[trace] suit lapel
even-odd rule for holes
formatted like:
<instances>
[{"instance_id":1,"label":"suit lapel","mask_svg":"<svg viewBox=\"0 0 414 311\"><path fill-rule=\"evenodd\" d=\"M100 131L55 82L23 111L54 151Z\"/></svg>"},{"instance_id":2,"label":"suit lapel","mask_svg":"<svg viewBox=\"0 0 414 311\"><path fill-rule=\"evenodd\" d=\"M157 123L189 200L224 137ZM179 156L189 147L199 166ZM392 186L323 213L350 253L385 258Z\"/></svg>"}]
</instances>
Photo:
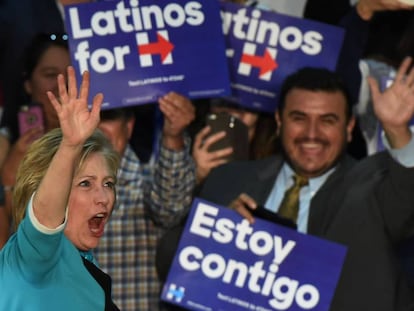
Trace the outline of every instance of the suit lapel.
<instances>
[{"instance_id":1,"label":"suit lapel","mask_svg":"<svg viewBox=\"0 0 414 311\"><path fill-rule=\"evenodd\" d=\"M271 157L269 161L259 168L256 175L257 181L256 183L251 183L250 190L250 194L256 201L260 205L264 205L273 187L278 174L282 166L283 162L283 158L279 156L275 157Z\"/></svg>"},{"instance_id":2,"label":"suit lapel","mask_svg":"<svg viewBox=\"0 0 414 311\"><path fill-rule=\"evenodd\" d=\"M339 209L344 199L343 196L347 193L341 189L345 177L355 163L355 160L348 156L345 156L339 163L337 168L327 180L312 199L310 206L308 224L308 234L320 235L325 233L328 229Z\"/></svg>"}]
</instances>

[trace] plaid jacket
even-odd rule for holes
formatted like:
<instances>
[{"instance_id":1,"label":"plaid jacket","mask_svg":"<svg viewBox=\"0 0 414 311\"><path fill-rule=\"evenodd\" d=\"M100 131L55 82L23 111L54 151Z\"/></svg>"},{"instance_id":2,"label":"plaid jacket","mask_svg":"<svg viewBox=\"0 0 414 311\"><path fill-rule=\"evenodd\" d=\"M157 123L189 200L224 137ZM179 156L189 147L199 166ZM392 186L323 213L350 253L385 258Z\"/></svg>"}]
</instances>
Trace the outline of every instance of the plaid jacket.
<instances>
[{"instance_id":1,"label":"plaid jacket","mask_svg":"<svg viewBox=\"0 0 414 311\"><path fill-rule=\"evenodd\" d=\"M177 216L185 207L190 205L195 184L195 167L189 151L189 141L186 150L175 152L161 147L157 161L153 165L147 164L143 166L129 145L121 161L118 177L117 188L117 201L110 220L106 226L105 233L101 239L100 244L94 252L100 267L112 277L112 289L114 301L122 311L155 311L159 309L160 284L157 277L155 265L155 253L157 240L161 234L164 227L176 220Z\"/></svg>"}]
</instances>

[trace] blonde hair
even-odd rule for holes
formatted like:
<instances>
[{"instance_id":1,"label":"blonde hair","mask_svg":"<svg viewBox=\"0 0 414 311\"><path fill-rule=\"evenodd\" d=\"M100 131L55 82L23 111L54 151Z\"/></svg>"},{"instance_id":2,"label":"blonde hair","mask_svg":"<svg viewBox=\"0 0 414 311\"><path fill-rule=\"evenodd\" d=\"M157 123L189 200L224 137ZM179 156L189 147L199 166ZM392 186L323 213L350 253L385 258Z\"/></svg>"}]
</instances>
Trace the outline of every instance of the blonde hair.
<instances>
[{"instance_id":1,"label":"blonde hair","mask_svg":"<svg viewBox=\"0 0 414 311\"><path fill-rule=\"evenodd\" d=\"M27 205L30 199L31 195L35 192L39 185L48 168L50 163L58 148L62 139L62 132L59 127L50 131L32 144L20 164L16 178L16 182L13 193L13 205L12 214L15 230L24 217ZM96 130L85 142L82 149L77 170L81 168L86 159L93 153L99 153L103 155L105 159L111 174L116 178L119 161L119 155L113 148L109 141L100 130Z\"/></svg>"}]
</instances>

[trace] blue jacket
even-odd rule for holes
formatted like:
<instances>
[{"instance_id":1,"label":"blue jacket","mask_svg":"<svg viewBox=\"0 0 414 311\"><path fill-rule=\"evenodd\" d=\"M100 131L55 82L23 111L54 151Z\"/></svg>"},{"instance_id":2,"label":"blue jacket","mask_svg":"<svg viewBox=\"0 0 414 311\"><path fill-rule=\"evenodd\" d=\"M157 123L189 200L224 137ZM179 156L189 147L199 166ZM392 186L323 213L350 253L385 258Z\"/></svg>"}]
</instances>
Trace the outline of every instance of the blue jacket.
<instances>
[{"instance_id":1,"label":"blue jacket","mask_svg":"<svg viewBox=\"0 0 414 311\"><path fill-rule=\"evenodd\" d=\"M42 230L35 225L36 221L33 215L31 204L29 204L26 216L19 226L17 231L9 240L0 253L0 310L20 311L29 310L57 310L61 311L70 310L82 310L89 311L105 309L105 292L85 267L79 252L63 233L65 223L54 230Z\"/></svg>"}]
</instances>

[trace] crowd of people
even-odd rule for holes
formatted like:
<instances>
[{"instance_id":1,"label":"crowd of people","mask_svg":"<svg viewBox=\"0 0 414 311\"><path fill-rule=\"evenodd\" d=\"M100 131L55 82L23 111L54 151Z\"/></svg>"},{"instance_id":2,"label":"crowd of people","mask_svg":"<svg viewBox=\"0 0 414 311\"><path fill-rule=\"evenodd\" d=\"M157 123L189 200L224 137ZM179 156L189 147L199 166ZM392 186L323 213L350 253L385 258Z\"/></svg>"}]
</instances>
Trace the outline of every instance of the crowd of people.
<instances>
[{"instance_id":1,"label":"crowd of people","mask_svg":"<svg viewBox=\"0 0 414 311\"><path fill-rule=\"evenodd\" d=\"M101 108L104 94L93 94L92 101L88 104L90 79L87 71L82 76L79 88L71 59L64 23L63 6L93 0L26 1L25 12L19 1L1 0L0 5L0 82L2 113L0 124L0 309L9 310L175 310L179 308L161 301L160 292L193 200L197 197L231 208L253 223L256 208L262 207L280 217L289 217L299 232L316 236L345 245L347 253L330 310L414 310L414 197L414 137L410 128L414 119L414 41L411 37L414 21L414 7L395 0L338 1L303 1L301 17L344 27L346 33L336 71L310 67L301 68L283 81L275 114L247 108L228 98L210 98L193 100L172 90L151 104L106 110ZM242 122L247 130L248 157L244 161L231 160L232 146L212 151L211 146L226 137L224 132L213 133L205 118L212 113L228 114ZM294 212L286 214L283 205L285 194L299 176L306 180L299 191L299 203ZM30 107L39 107L42 113L41 123L23 132L19 125L19 112ZM271 1L231 1L265 10L276 10ZM381 84L384 75L393 79L385 89ZM376 26L387 24L381 37L377 36Z\"/></svg>"}]
</instances>

